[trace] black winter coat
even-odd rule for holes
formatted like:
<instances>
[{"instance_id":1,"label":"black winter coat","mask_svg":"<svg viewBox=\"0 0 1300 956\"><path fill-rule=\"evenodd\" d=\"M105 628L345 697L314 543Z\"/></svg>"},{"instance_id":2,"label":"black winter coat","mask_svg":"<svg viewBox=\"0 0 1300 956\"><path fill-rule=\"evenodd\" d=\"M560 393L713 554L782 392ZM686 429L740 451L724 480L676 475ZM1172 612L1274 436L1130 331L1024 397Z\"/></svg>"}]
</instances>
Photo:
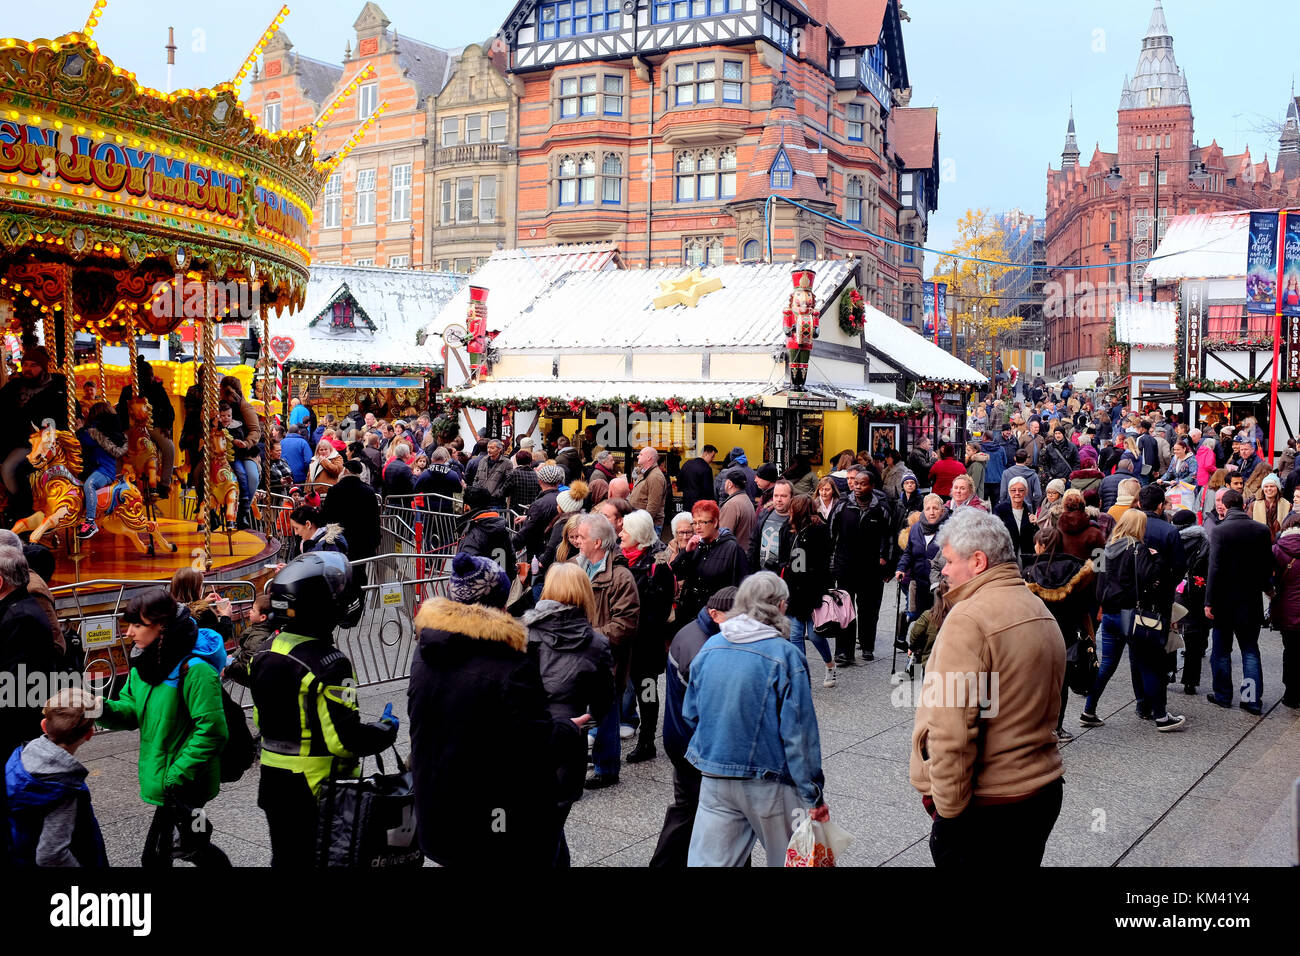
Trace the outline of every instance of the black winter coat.
<instances>
[{"instance_id":1,"label":"black winter coat","mask_svg":"<svg viewBox=\"0 0 1300 956\"><path fill-rule=\"evenodd\" d=\"M797 620L810 620L814 609L821 605L822 599L831 587L830 567L831 551L829 532L824 524L816 522L793 534L788 523L781 530L779 544L780 573L790 592L787 605L787 614Z\"/></svg>"},{"instance_id":2,"label":"black winter coat","mask_svg":"<svg viewBox=\"0 0 1300 956\"><path fill-rule=\"evenodd\" d=\"M522 621L527 631L529 657L536 661L547 700L547 709L553 718L573 718L590 711L597 722L606 714L614 698L613 662L608 639L592 628L583 609L546 599L523 615Z\"/></svg>"},{"instance_id":3,"label":"black winter coat","mask_svg":"<svg viewBox=\"0 0 1300 956\"><path fill-rule=\"evenodd\" d=\"M1262 593L1271 587L1274 566L1271 536L1266 525L1253 520L1240 510L1232 509L1211 532L1206 595L1205 601L1215 614L1215 624L1221 618L1245 619L1255 624L1263 619Z\"/></svg>"},{"instance_id":4,"label":"black winter coat","mask_svg":"<svg viewBox=\"0 0 1300 956\"><path fill-rule=\"evenodd\" d=\"M1087 630L1086 619L1096 612L1096 578L1090 562L1085 562L1065 552L1039 555L1025 567L1023 574L1031 591L1043 601L1058 623L1067 647L1073 644L1081 633Z\"/></svg>"},{"instance_id":5,"label":"black winter coat","mask_svg":"<svg viewBox=\"0 0 1300 956\"><path fill-rule=\"evenodd\" d=\"M321 522L339 524L349 545L348 552L350 559L355 560L371 557L378 553L380 538L380 509L374 489L357 476L347 472L327 492L321 506Z\"/></svg>"},{"instance_id":6,"label":"black winter coat","mask_svg":"<svg viewBox=\"0 0 1300 956\"><path fill-rule=\"evenodd\" d=\"M395 458L387 464L382 479L385 497L394 496L404 497L414 494L415 482L410 466ZM410 502L396 502L399 506L408 507Z\"/></svg>"},{"instance_id":7,"label":"black winter coat","mask_svg":"<svg viewBox=\"0 0 1300 956\"><path fill-rule=\"evenodd\" d=\"M546 548L548 536L548 528L558 512L556 490L551 490L543 493L529 505L525 519L515 536L516 544L525 551L528 558L540 557Z\"/></svg>"},{"instance_id":8,"label":"black winter coat","mask_svg":"<svg viewBox=\"0 0 1300 956\"><path fill-rule=\"evenodd\" d=\"M662 673L665 667L667 647L673 635L669 628L668 619L672 611L675 588L675 580L669 565L657 558L667 548L661 541L655 541L656 546L643 551L635 562L628 565L635 579L640 606L636 635L633 640L630 667L630 673L637 681Z\"/></svg>"},{"instance_id":9,"label":"black winter coat","mask_svg":"<svg viewBox=\"0 0 1300 956\"><path fill-rule=\"evenodd\" d=\"M20 375L13 375L0 391L0 407L7 411L0 425L3 449L8 450L28 444L33 425L39 428L45 419L52 419L59 430L67 430L71 424L67 421L66 380L64 374L51 372L47 384L35 388Z\"/></svg>"},{"instance_id":10,"label":"black winter coat","mask_svg":"<svg viewBox=\"0 0 1300 956\"><path fill-rule=\"evenodd\" d=\"M1045 471L1049 479L1061 478L1066 479L1078 466L1078 455L1076 447L1066 439L1049 443L1044 450L1045 457L1044 461Z\"/></svg>"},{"instance_id":11,"label":"black winter coat","mask_svg":"<svg viewBox=\"0 0 1300 956\"><path fill-rule=\"evenodd\" d=\"M457 553L462 552L496 561L512 578L515 572L515 552L511 533L497 508L479 510L467 515L464 521L464 531L457 548Z\"/></svg>"},{"instance_id":12,"label":"black winter coat","mask_svg":"<svg viewBox=\"0 0 1300 956\"><path fill-rule=\"evenodd\" d=\"M28 685L20 673L20 667L28 675L47 674L56 666L56 649L49 619L37 601L29 595L26 588L18 588L0 601L0 674L12 675L19 698ZM5 701L0 708L0 751L8 757L18 745L41 735L42 706L15 706L26 701Z\"/></svg>"},{"instance_id":13,"label":"black winter coat","mask_svg":"<svg viewBox=\"0 0 1300 956\"><path fill-rule=\"evenodd\" d=\"M748 560L744 550L729 530L723 529L712 543L701 543L694 551L681 551L670 566L677 579L684 582L683 590L678 600L676 620L688 621L694 618L717 590L730 586L738 586L749 571Z\"/></svg>"},{"instance_id":14,"label":"black winter coat","mask_svg":"<svg viewBox=\"0 0 1300 956\"><path fill-rule=\"evenodd\" d=\"M425 855L442 866L546 868L553 863L559 836L557 805L581 797L581 779L560 772L585 762L585 736L569 719L552 717L536 661L529 657L524 627L504 612L479 605L461 605L440 597L425 603L414 621L420 637L408 688L412 763L420 846Z\"/></svg>"},{"instance_id":15,"label":"black winter coat","mask_svg":"<svg viewBox=\"0 0 1300 956\"><path fill-rule=\"evenodd\" d=\"M849 497L837 516L836 541L832 564L832 572L839 586L857 588L872 575L880 577L891 576L896 562L890 560L894 549L894 527L891 510L883 493L873 491L871 504L864 510L855 497Z\"/></svg>"},{"instance_id":16,"label":"black winter coat","mask_svg":"<svg viewBox=\"0 0 1300 956\"><path fill-rule=\"evenodd\" d=\"M1021 514L1020 528L1016 528L1011 500L1002 501L994 510L994 514L1002 520L1011 536L1016 552L1022 559L1022 564L1026 564L1034 558L1034 537L1038 528L1029 520L1032 512L1027 498Z\"/></svg>"},{"instance_id":17,"label":"black winter coat","mask_svg":"<svg viewBox=\"0 0 1300 956\"><path fill-rule=\"evenodd\" d=\"M680 511L689 512L695 503L702 500L715 501L714 473L711 465L700 458L692 458L682 465L677 481L681 499Z\"/></svg>"}]
</instances>

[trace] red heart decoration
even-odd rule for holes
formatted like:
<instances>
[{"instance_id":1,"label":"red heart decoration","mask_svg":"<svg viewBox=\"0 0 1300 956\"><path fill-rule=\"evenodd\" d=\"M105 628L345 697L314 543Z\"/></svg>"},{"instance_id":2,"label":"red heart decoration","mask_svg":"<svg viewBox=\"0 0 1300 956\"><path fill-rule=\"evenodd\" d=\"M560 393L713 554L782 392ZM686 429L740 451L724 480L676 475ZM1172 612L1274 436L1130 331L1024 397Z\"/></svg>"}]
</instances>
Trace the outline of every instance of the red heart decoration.
<instances>
[{"instance_id":1,"label":"red heart decoration","mask_svg":"<svg viewBox=\"0 0 1300 956\"><path fill-rule=\"evenodd\" d=\"M274 336L270 338L269 346L271 351L279 364L285 363L294 349L295 343L293 338L286 336Z\"/></svg>"}]
</instances>

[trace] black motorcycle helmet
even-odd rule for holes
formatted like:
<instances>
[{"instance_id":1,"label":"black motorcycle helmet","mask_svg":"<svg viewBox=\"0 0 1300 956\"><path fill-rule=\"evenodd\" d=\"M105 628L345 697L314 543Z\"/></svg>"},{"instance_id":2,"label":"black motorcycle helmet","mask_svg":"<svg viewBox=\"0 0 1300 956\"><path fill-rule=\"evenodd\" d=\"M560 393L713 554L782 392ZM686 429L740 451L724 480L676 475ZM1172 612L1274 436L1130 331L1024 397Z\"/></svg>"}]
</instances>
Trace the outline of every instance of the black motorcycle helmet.
<instances>
[{"instance_id":1,"label":"black motorcycle helmet","mask_svg":"<svg viewBox=\"0 0 1300 956\"><path fill-rule=\"evenodd\" d=\"M345 556L338 552L316 551L301 555L289 563L275 576L269 587L271 602L270 624L275 629L316 637L329 637L337 626L354 626L360 615L360 604L352 592L350 566Z\"/></svg>"}]
</instances>

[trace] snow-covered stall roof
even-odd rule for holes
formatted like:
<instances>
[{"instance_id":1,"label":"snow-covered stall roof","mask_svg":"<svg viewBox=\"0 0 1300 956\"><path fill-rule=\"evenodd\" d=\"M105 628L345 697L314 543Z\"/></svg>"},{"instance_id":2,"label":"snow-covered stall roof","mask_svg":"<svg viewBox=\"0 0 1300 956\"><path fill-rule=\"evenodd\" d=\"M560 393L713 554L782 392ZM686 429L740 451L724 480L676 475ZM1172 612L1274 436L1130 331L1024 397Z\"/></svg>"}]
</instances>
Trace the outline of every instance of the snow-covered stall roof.
<instances>
[{"instance_id":1,"label":"snow-covered stall roof","mask_svg":"<svg viewBox=\"0 0 1300 956\"><path fill-rule=\"evenodd\" d=\"M701 296L694 307L680 304L658 309L653 305L663 282L684 279L692 269L680 267L610 272L573 272L558 279L518 315L503 316L489 300L490 325L504 330L493 344L502 351L565 348L594 350L767 347L783 341L779 310L792 289L791 272L798 267L815 270L813 289L823 316L836 305L836 296L855 267L851 259L778 264L735 264L701 269L704 278L721 280L722 288Z\"/></svg>"},{"instance_id":2,"label":"snow-covered stall roof","mask_svg":"<svg viewBox=\"0 0 1300 956\"><path fill-rule=\"evenodd\" d=\"M1116 340L1122 344L1173 347L1176 340L1176 328L1178 319L1177 304L1173 302L1132 302L1123 301L1115 303Z\"/></svg>"},{"instance_id":3,"label":"snow-covered stall roof","mask_svg":"<svg viewBox=\"0 0 1300 956\"><path fill-rule=\"evenodd\" d=\"M473 273L468 276L453 296L427 318L426 325L431 337L435 338L454 325L464 328L467 320L470 284L488 289L489 328L503 330L555 281L572 272L615 270L621 267L617 246L602 243L566 246L550 246L497 251Z\"/></svg>"},{"instance_id":4,"label":"snow-covered stall roof","mask_svg":"<svg viewBox=\"0 0 1300 956\"><path fill-rule=\"evenodd\" d=\"M1146 266L1144 277L1151 281L1168 281L1187 278L1236 278L1245 276L1249 235L1249 212L1231 211L1206 214L1175 216L1170 222L1151 262Z\"/></svg>"},{"instance_id":5,"label":"snow-covered stall roof","mask_svg":"<svg viewBox=\"0 0 1300 956\"><path fill-rule=\"evenodd\" d=\"M439 339L417 346L416 335L466 281L464 276L407 269L316 265L311 268L304 309L274 320L273 332L293 337L295 344L289 363L298 364L440 366ZM335 328L331 314L333 303L348 300L355 306L352 328Z\"/></svg>"},{"instance_id":6,"label":"snow-covered stall roof","mask_svg":"<svg viewBox=\"0 0 1300 956\"><path fill-rule=\"evenodd\" d=\"M865 308L865 323L864 332L867 349L918 380L951 383L963 385L984 385L988 383L987 376L935 345L931 341L868 304Z\"/></svg>"}]
</instances>

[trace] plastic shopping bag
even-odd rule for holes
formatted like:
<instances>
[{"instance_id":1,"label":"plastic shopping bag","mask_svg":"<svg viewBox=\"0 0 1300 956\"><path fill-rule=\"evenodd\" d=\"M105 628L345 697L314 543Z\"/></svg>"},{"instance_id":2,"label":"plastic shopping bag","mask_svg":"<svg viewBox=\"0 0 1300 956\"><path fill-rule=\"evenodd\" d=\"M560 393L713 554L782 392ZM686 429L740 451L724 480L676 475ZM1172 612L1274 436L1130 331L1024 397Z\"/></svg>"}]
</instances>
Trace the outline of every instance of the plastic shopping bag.
<instances>
[{"instance_id":1,"label":"plastic shopping bag","mask_svg":"<svg viewBox=\"0 0 1300 956\"><path fill-rule=\"evenodd\" d=\"M855 838L845 830L830 822L828 808L824 804L810 811L795 830L788 845L785 867L834 867L837 859L851 844Z\"/></svg>"}]
</instances>

